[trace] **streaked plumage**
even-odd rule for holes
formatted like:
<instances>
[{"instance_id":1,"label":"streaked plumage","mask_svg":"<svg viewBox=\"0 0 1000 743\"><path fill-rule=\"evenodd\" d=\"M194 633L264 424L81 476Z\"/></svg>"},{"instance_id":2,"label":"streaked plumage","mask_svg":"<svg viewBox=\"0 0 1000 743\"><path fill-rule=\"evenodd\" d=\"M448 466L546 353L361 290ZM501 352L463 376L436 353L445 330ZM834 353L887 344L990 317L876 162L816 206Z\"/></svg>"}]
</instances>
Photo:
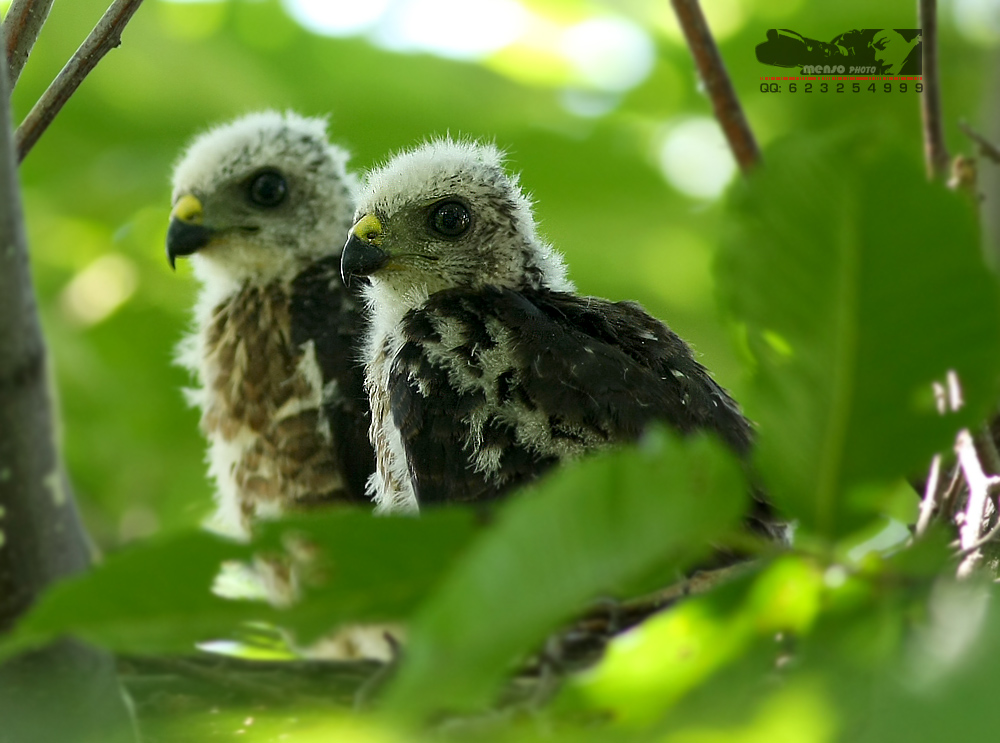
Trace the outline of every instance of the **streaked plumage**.
<instances>
[{"instance_id":1,"label":"streaked plumage","mask_svg":"<svg viewBox=\"0 0 1000 743\"><path fill-rule=\"evenodd\" d=\"M358 179L346 169L348 153L327 141L325 121L266 111L246 116L196 137L174 170L172 215L167 242L168 259L189 254L201 286L192 333L180 347L179 360L197 376L197 386L189 396L202 410L201 426L209 441L209 469L217 485L218 508L215 527L243 535L254 518L335 502L367 502L363 486L375 466L367 434L370 419L359 357L359 337L363 322L358 296L344 287L339 272L340 248L351 221Z\"/></svg>"},{"instance_id":2,"label":"streaked plumage","mask_svg":"<svg viewBox=\"0 0 1000 743\"><path fill-rule=\"evenodd\" d=\"M683 340L636 304L577 295L566 277L561 257L538 237L529 201L493 146L443 140L401 154L371 174L359 198L356 221L341 261L345 277L370 276L366 296L373 318L366 351L366 383L373 411L371 434L378 465L369 487L381 510L411 510L430 503L492 499L534 479L561 462L638 438L651 422L664 421L683 433L709 429L741 455L748 451L753 431L737 405L698 362Z\"/></svg>"}]
</instances>

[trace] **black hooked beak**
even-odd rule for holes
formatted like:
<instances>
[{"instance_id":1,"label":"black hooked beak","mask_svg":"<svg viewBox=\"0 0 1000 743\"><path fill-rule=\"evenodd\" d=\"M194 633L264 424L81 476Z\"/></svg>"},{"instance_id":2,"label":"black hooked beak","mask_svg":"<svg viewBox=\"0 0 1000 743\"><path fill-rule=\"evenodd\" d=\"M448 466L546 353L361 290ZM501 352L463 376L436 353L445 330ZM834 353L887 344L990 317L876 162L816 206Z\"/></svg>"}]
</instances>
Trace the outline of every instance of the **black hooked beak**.
<instances>
[{"instance_id":1,"label":"black hooked beak","mask_svg":"<svg viewBox=\"0 0 1000 743\"><path fill-rule=\"evenodd\" d=\"M341 272L344 283L349 287L351 278L371 275L386 265L390 259L390 254L380 247L382 236L382 225L374 215L369 214L364 217L353 227L341 257Z\"/></svg>"},{"instance_id":2,"label":"black hooked beak","mask_svg":"<svg viewBox=\"0 0 1000 743\"><path fill-rule=\"evenodd\" d=\"M172 211L166 239L166 253L169 264L174 270L176 257L191 255L207 245L216 234L214 230L203 225L203 211L201 203L195 196L189 194L181 197Z\"/></svg>"}]
</instances>

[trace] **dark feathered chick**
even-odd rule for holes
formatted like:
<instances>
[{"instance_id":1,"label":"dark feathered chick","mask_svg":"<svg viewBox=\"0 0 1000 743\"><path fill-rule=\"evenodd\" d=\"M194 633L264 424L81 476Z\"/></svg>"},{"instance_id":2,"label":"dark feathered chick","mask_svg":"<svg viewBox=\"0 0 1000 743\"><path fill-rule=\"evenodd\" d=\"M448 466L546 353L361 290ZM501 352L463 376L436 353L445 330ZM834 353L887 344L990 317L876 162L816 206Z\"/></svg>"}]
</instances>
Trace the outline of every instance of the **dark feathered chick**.
<instances>
[{"instance_id":1,"label":"dark feathered chick","mask_svg":"<svg viewBox=\"0 0 1000 743\"><path fill-rule=\"evenodd\" d=\"M651 423L663 421L683 433L710 430L742 456L750 447L752 428L732 398L712 378L682 339L636 304L579 296L567 279L562 257L538 237L530 203L514 178L505 171L500 153L490 145L437 140L398 156L371 174L359 198L355 222L341 260L345 279L371 277L365 293L372 314L366 354L366 381L373 413L371 434L378 465L368 487L382 510L412 510L429 503L492 499L538 477L558 463L639 438Z\"/></svg>"}]
</instances>

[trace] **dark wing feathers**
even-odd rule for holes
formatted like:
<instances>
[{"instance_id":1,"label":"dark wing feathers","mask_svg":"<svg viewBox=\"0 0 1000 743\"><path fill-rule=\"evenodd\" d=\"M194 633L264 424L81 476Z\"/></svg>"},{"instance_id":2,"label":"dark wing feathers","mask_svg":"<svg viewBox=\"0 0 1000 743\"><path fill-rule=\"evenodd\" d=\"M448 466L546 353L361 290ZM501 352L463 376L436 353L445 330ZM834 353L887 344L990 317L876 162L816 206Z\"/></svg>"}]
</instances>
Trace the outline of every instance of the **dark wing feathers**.
<instances>
[{"instance_id":1,"label":"dark wing feathers","mask_svg":"<svg viewBox=\"0 0 1000 743\"><path fill-rule=\"evenodd\" d=\"M292 340L296 348L312 339L324 384L336 381L337 393L324 408L333 436L337 456L349 488L351 499L361 502L370 501L365 494L367 479L374 470L374 454L368 435L370 416L368 397L364 389L364 367L360 352L360 340L365 324L359 296L343 286L338 255L315 262L293 280L290 304Z\"/></svg>"},{"instance_id":2,"label":"dark wing feathers","mask_svg":"<svg viewBox=\"0 0 1000 743\"><path fill-rule=\"evenodd\" d=\"M421 503L464 500L473 501L487 500L496 495L491 486L472 470L459 435L458 423L473 401L467 396L455 391L448 382L446 370L429 362L421 353L416 343L410 342L403 346L396 362L413 372L396 378L390 389L390 407L405 444L410 473L417 486Z\"/></svg>"},{"instance_id":3,"label":"dark wing feathers","mask_svg":"<svg viewBox=\"0 0 1000 743\"><path fill-rule=\"evenodd\" d=\"M683 433L706 429L716 433L739 454L748 451L752 429L733 400L715 383L678 336L633 303L618 303L543 290L515 291L490 287L480 290L456 289L435 293L426 304L404 317L405 343L395 361L389 389L393 418L400 430L421 503L493 498L542 474L560 459L552 452L533 450L518 442L514 428L491 413L511 405L547 414L551 438L607 443L635 441L652 421L665 421ZM499 325L513 341L507 348L509 368L496 373L496 402L488 403L484 394L461 393L450 377L458 366L478 379L476 348L493 348L501 341L488 330ZM483 433L483 446L495 446L502 451L498 471L488 476L473 470L466 442L468 414L482 407L489 415ZM464 330L462 346L446 347L437 328L440 320L459 323Z\"/></svg>"},{"instance_id":4,"label":"dark wing feathers","mask_svg":"<svg viewBox=\"0 0 1000 743\"><path fill-rule=\"evenodd\" d=\"M579 399L608 397L606 416L620 424L624 438L633 438L653 420L664 420L685 434L698 430L712 430L735 451L743 455L749 450L752 434L751 427L736 403L695 359L688 345L664 324L651 316L636 302L617 302L553 292L533 292L524 296L553 323L565 329L559 355L531 345L531 335L525 335L525 356L548 359L551 363L549 377L567 379L562 385L573 390ZM563 404L572 409L571 398Z\"/></svg>"}]
</instances>

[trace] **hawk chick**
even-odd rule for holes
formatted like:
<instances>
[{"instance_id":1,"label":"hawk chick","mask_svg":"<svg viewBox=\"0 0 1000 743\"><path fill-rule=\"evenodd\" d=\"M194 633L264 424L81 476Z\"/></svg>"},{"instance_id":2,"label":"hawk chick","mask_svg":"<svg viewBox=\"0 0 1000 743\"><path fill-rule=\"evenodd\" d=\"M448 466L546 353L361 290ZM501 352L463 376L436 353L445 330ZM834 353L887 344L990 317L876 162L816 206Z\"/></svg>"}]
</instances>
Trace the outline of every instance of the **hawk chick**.
<instances>
[{"instance_id":1,"label":"hawk chick","mask_svg":"<svg viewBox=\"0 0 1000 743\"><path fill-rule=\"evenodd\" d=\"M252 518L338 501L365 501L364 486L375 465L367 434L369 415L358 348L362 322L360 299L342 285L339 268L340 245L351 224L358 179L346 169L348 153L328 142L324 120L263 111L212 129L193 140L176 167L173 180L172 210L165 248L172 267L177 256L189 256L202 288L194 312L194 331L179 347L179 361L197 376L198 387L189 396L202 410L201 426L209 441L209 470L217 485L217 528L245 536Z\"/></svg>"},{"instance_id":2,"label":"hawk chick","mask_svg":"<svg viewBox=\"0 0 1000 743\"><path fill-rule=\"evenodd\" d=\"M741 455L749 449L752 429L735 402L694 358L686 343L637 304L576 295L559 254L538 237L530 203L514 178L504 171L501 154L491 145L438 140L397 156L368 177L342 259L343 277L370 276L365 292L372 313L366 353L366 382L372 409L371 435L378 465L368 487L380 510L411 510L432 502L491 499L534 479L562 461L638 438L652 421L664 421L683 433L709 429Z\"/></svg>"}]
</instances>

